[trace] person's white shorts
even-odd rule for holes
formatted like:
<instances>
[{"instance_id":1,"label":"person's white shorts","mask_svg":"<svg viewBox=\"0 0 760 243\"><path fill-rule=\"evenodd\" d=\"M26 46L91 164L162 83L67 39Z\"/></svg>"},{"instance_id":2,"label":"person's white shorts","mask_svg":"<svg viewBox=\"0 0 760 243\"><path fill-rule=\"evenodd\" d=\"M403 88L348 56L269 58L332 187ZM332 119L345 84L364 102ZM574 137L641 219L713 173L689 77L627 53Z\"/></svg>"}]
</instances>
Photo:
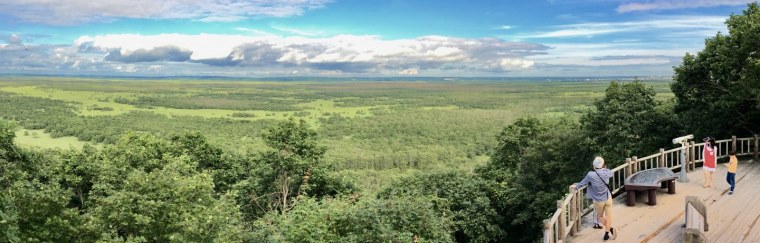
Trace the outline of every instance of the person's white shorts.
<instances>
[{"instance_id":1,"label":"person's white shorts","mask_svg":"<svg viewBox=\"0 0 760 243\"><path fill-rule=\"evenodd\" d=\"M714 168L703 166L703 168L705 171L714 172L716 171L716 168Z\"/></svg>"}]
</instances>

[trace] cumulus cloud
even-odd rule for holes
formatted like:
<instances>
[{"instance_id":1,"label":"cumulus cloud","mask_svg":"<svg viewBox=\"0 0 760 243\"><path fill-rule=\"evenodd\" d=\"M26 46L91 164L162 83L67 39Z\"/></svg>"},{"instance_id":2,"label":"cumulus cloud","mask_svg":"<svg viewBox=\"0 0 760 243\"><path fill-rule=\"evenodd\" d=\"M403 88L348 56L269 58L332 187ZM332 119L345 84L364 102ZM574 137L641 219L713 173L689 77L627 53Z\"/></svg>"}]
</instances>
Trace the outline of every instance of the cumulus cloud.
<instances>
[{"instance_id":1,"label":"cumulus cloud","mask_svg":"<svg viewBox=\"0 0 760 243\"><path fill-rule=\"evenodd\" d=\"M84 36L75 41L75 48L84 53L106 53L104 60L125 63L158 62L178 62L199 63L214 66L335 71L342 73L378 73L391 72L398 73L411 70L419 71L421 69L495 71L496 66L500 72L530 68L533 64L529 57L545 54L549 47L540 44L521 42L509 42L495 38L469 39L438 36L427 36L411 39L384 40L377 36L341 35L325 38L283 37L272 35L249 36L235 35L213 35L209 34L193 35L170 34L154 35L139 35L126 34L120 35Z\"/></svg>"},{"instance_id":2,"label":"cumulus cloud","mask_svg":"<svg viewBox=\"0 0 760 243\"><path fill-rule=\"evenodd\" d=\"M22 45L22 41L19 35L17 34L12 34L8 36L7 43L11 45Z\"/></svg>"},{"instance_id":3,"label":"cumulus cloud","mask_svg":"<svg viewBox=\"0 0 760 243\"><path fill-rule=\"evenodd\" d=\"M301 15L306 11L324 7L331 0L128 0L93 1L89 0L17 0L0 2L0 13L12 16L22 21L55 25L62 25L105 20L116 18L180 19L190 19L204 21L235 21L253 17L283 17Z\"/></svg>"},{"instance_id":4,"label":"cumulus cloud","mask_svg":"<svg viewBox=\"0 0 760 243\"><path fill-rule=\"evenodd\" d=\"M418 74L418 70L416 69L406 69L399 71L398 74L405 75L416 75Z\"/></svg>"},{"instance_id":5,"label":"cumulus cloud","mask_svg":"<svg viewBox=\"0 0 760 243\"><path fill-rule=\"evenodd\" d=\"M733 6L744 5L755 0L653 0L655 1L637 2L631 2L620 5L616 9L617 12L622 13L640 11L647 11L668 10L677 9L700 8L708 7L729 6Z\"/></svg>"},{"instance_id":6,"label":"cumulus cloud","mask_svg":"<svg viewBox=\"0 0 760 243\"><path fill-rule=\"evenodd\" d=\"M32 45L26 46L18 44L19 45L10 45L0 46L0 66L5 70L21 71L26 70L32 71L37 70L50 70L72 65L76 60L71 56L75 55L76 50L70 46L56 45Z\"/></svg>"},{"instance_id":7,"label":"cumulus cloud","mask_svg":"<svg viewBox=\"0 0 760 243\"><path fill-rule=\"evenodd\" d=\"M506 58L508 59L502 59L500 63L501 68L505 70L526 68L533 66L534 62L533 61L518 59L512 59Z\"/></svg>"}]
</instances>

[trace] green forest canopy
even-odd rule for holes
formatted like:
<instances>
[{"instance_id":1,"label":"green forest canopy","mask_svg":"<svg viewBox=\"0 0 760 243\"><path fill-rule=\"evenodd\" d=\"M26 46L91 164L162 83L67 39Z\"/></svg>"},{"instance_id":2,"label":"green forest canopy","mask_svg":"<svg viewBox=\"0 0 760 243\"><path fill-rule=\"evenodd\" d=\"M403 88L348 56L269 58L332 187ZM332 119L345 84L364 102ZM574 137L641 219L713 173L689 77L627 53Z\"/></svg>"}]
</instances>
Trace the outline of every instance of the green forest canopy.
<instances>
[{"instance_id":1,"label":"green forest canopy","mask_svg":"<svg viewBox=\"0 0 760 243\"><path fill-rule=\"evenodd\" d=\"M705 49L695 55L687 54L676 72L672 88L675 98L671 100L656 99L654 88L641 82L611 82L601 97L579 116L531 116L519 118L499 131L492 149L485 149L491 160L473 171L419 172L383 187L377 194L367 195L350 182L336 176L334 164L325 162L329 149L320 143L320 134L305 122L287 118L274 125L249 126L260 136L261 148L255 151L240 151L210 143L207 137L196 132L167 135L133 132L120 135L100 149L87 146L80 150L38 150L22 148L14 143L13 122L0 121L0 242L68 241L149 242L408 242L415 239L434 242L531 242L540 236L540 222L553 211L555 201L563 195L567 185L579 179L595 155L603 155L613 166L624 158L665 147L671 138L687 132L700 136L748 135L757 132L760 61L755 50L760 50L760 9L754 2L740 15L732 15L727 22L729 33L707 39ZM71 110L54 103L48 111L66 118ZM28 120L22 122L39 122L42 127L56 122Z\"/></svg>"}]
</instances>

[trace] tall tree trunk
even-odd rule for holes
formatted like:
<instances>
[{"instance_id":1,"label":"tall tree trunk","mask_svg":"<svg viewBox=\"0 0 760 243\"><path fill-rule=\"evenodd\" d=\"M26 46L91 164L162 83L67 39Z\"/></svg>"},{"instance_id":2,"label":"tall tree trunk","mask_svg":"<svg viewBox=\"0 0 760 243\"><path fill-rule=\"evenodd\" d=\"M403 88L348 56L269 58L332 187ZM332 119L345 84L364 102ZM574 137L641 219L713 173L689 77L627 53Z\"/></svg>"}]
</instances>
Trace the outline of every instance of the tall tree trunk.
<instances>
[{"instance_id":1,"label":"tall tree trunk","mask_svg":"<svg viewBox=\"0 0 760 243\"><path fill-rule=\"evenodd\" d=\"M282 186L282 211L281 211L283 216L285 215L288 207L287 200L287 199L289 192L289 177L287 172L284 172L282 177L281 178L283 179Z\"/></svg>"}]
</instances>

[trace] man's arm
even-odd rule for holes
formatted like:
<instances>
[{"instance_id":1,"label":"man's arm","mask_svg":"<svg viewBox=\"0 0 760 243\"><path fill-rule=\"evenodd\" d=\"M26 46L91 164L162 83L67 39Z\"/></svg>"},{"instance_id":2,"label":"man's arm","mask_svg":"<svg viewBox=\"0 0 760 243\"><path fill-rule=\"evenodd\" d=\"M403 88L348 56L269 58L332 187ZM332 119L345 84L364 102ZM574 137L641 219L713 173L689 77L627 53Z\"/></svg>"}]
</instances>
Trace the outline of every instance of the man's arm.
<instances>
[{"instance_id":1,"label":"man's arm","mask_svg":"<svg viewBox=\"0 0 760 243\"><path fill-rule=\"evenodd\" d=\"M579 188L585 186L589 183L589 179L587 174L582 181L573 185L575 188Z\"/></svg>"}]
</instances>

